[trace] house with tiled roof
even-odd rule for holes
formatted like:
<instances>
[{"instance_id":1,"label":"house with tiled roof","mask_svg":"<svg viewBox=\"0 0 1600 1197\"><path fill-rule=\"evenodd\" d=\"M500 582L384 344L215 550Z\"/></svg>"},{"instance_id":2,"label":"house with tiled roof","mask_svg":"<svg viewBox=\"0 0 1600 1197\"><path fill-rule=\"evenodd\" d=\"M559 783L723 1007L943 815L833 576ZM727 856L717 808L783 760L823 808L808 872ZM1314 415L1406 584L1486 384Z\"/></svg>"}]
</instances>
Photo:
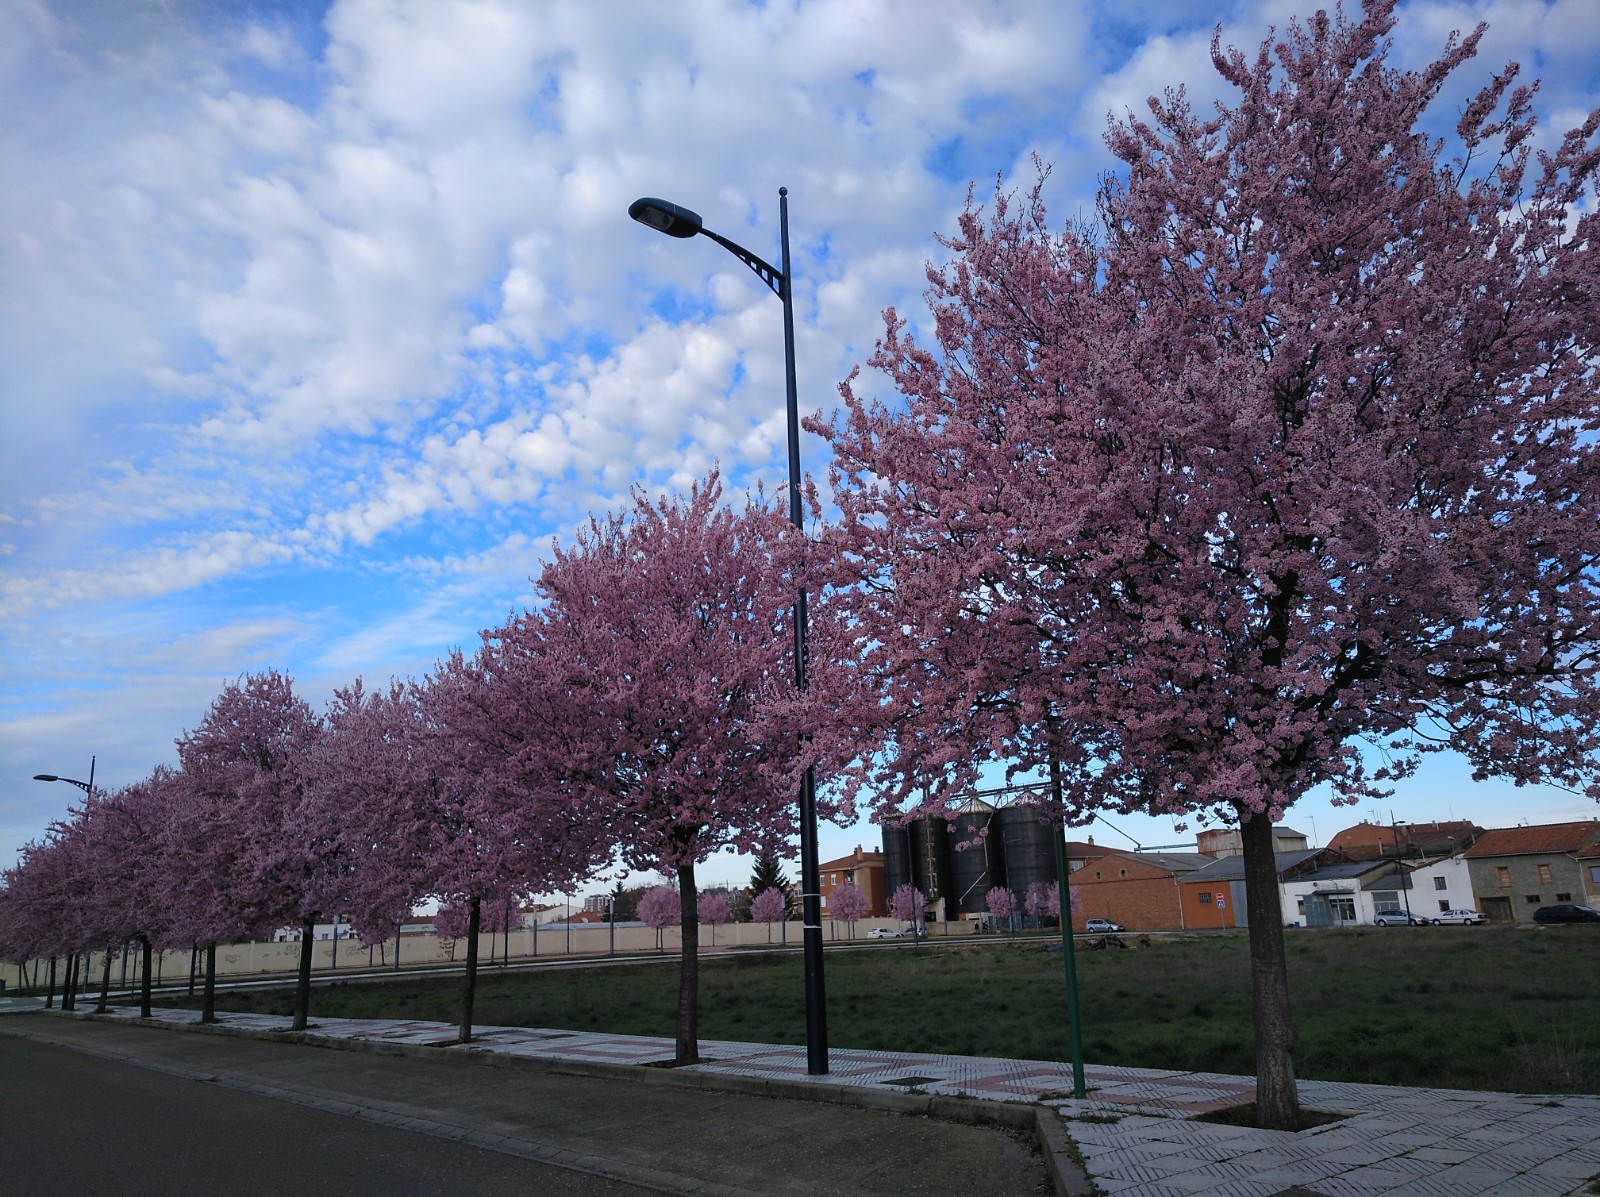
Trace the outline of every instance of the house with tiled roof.
<instances>
[{"instance_id":1,"label":"house with tiled roof","mask_svg":"<svg viewBox=\"0 0 1600 1197\"><path fill-rule=\"evenodd\" d=\"M1104 850L1098 855L1072 858L1071 884L1078 896L1073 915L1075 929L1083 931L1086 918L1105 918L1133 930L1186 930L1179 880L1212 863L1211 858L1201 853L1153 850L1138 851ZM1086 852L1092 845L1092 841L1080 850Z\"/></svg>"},{"instance_id":2,"label":"house with tiled roof","mask_svg":"<svg viewBox=\"0 0 1600 1197\"><path fill-rule=\"evenodd\" d=\"M1413 895L1412 867L1405 862L1392 858L1349 861L1322 857L1290 871L1280 883L1284 922L1307 927L1372 925L1377 914L1385 912L1405 912L1421 918L1430 918L1430 905L1423 905L1422 894Z\"/></svg>"},{"instance_id":3,"label":"house with tiled roof","mask_svg":"<svg viewBox=\"0 0 1600 1197\"><path fill-rule=\"evenodd\" d=\"M1491 829L1482 835L1464 854L1478 909L1494 923L1527 923L1540 906L1562 903L1583 903L1590 892L1586 852L1600 844L1600 820Z\"/></svg>"},{"instance_id":4,"label":"house with tiled roof","mask_svg":"<svg viewBox=\"0 0 1600 1197\"><path fill-rule=\"evenodd\" d=\"M1585 896L1584 904L1600 910L1600 841L1582 850L1578 855L1579 864L1583 879Z\"/></svg>"},{"instance_id":5,"label":"house with tiled roof","mask_svg":"<svg viewBox=\"0 0 1600 1197\"><path fill-rule=\"evenodd\" d=\"M1249 925L1245 899L1244 862L1242 855L1227 855L1177 880L1185 930L1230 929ZM1275 863L1280 883L1302 869L1321 863L1331 863L1333 858L1327 849L1275 852ZM1285 923L1295 921L1289 907L1283 911Z\"/></svg>"},{"instance_id":6,"label":"house with tiled roof","mask_svg":"<svg viewBox=\"0 0 1600 1197\"><path fill-rule=\"evenodd\" d=\"M1456 855L1472 845L1484 830L1470 822L1462 821L1396 823L1387 825L1363 822L1342 830L1331 838L1326 846L1352 861L1398 858L1407 860L1434 859Z\"/></svg>"}]
</instances>

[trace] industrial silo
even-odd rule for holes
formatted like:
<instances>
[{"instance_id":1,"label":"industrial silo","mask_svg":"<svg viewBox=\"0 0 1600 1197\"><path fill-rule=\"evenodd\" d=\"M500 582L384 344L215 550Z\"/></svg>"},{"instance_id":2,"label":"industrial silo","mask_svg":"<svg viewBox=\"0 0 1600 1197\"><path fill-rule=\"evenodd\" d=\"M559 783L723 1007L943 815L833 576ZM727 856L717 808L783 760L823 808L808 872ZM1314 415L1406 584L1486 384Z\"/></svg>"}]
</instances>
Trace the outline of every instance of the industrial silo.
<instances>
[{"instance_id":1,"label":"industrial silo","mask_svg":"<svg viewBox=\"0 0 1600 1197\"><path fill-rule=\"evenodd\" d=\"M1048 885L1057 881L1055 839L1059 834L1052 822L1039 807L1027 804L1015 804L999 810L995 818L1002 843L1004 874L1007 886L1021 898L1035 881Z\"/></svg>"},{"instance_id":2,"label":"industrial silo","mask_svg":"<svg viewBox=\"0 0 1600 1197\"><path fill-rule=\"evenodd\" d=\"M986 897L991 887L1004 885L1006 877L1000 829L994 822L996 812L994 806L973 798L953 809L949 835L952 848L951 897L959 913L980 915L988 912Z\"/></svg>"},{"instance_id":3,"label":"industrial silo","mask_svg":"<svg viewBox=\"0 0 1600 1197\"><path fill-rule=\"evenodd\" d=\"M914 883L932 905L951 894L951 852L950 825L943 817L925 816L911 823L910 834Z\"/></svg>"},{"instance_id":4,"label":"industrial silo","mask_svg":"<svg viewBox=\"0 0 1600 1197\"><path fill-rule=\"evenodd\" d=\"M910 834L907 828L886 822L882 827L886 893L891 897L902 886L912 883L912 863Z\"/></svg>"}]
</instances>

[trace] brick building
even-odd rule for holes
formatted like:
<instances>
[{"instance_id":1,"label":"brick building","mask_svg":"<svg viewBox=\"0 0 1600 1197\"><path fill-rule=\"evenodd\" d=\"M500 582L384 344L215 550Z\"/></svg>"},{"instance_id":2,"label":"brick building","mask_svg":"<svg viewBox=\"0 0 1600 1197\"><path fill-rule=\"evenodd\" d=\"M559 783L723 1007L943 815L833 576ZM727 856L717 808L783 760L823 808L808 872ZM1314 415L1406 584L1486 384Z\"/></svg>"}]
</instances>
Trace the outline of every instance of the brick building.
<instances>
[{"instance_id":1,"label":"brick building","mask_svg":"<svg viewBox=\"0 0 1600 1197\"><path fill-rule=\"evenodd\" d=\"M1467 821L1434 821L1385 825L1363 822L1342 830L1329 841L1327 847L1351 861L1375 860L1384 858L1429 859L1456 855L1472 845L1484 830Z\"/></svg>"},{"instance_id":2,"label":"brick building","mask_svg":"<svg viewBox=\"0 0 1600 1197\"><path fill-rule=\"evenodd\" d=\"M869 903L867 917L888 917L888 901L884 857L882 851L865 851L858 845L852 854L819 864L822 912L826 918L829 906L829 898L834 889L850 882L862 891Z\"/></svg>"},{"instance_id":3,"label":"brick building","mask_svg":"<svg viewBox=\"0 0 1600 1197\"><path fill-rule=\"evenodd\" d=\"M1092 842L1078 846L1072 862L1071 884L1079 896L1079 907L1073 918L1075 929L1082 931L1086 918L1107 918L1131 930L1184 930L1183 913L1179 880L1209 863L1209 858L1198 853L1149 852L1126 852L1096 847Z\"/></svg>"}]
</instances>

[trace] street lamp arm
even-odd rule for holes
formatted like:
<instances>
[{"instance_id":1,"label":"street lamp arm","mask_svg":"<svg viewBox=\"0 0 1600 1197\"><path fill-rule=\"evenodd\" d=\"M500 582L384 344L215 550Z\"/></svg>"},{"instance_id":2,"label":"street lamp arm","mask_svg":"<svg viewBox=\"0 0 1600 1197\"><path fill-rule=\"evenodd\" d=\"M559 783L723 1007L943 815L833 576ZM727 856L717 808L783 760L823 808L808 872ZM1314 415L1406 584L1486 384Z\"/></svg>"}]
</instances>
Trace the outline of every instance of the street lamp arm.
<instances>
[{"instance_id":1,"label":"street lamp arm","mask_svg":"<svg viewBox=\"0 0 1600 1197\"><path fill-rule=\"evenodd\" d=\"M785 277L782 272L760 257L729 239L708 229L702 228L700 233L721 245L747 265L781 301L784 297Z\"/></svg>"},{"instance_id":2,"label":"street lamp arm","mask_svg":"<svg viewBox=\"0 0 1600 1197\"><path fill-rule=\"evenodd\" d=\"M631 218L666 235L682 239L702 234L721 245L751 269L780 300L784 298L785 277L783 272L743 246L705 227L700 215L672 202L652 197L642 197L629 206L628 212Z\"/></svg>"},{"instance_id":3,"label":"street lamp arm","mask_svg":"<svg viewBox=\"0 0 1600 1197\"><path fill-rule=\"evenodd\" d=\"M63 782L77 787L90 794L93 792L91 783L75 779L54 775L39 774L33 776L34 780L49 782Z\"/></svg>"}]
</instances>

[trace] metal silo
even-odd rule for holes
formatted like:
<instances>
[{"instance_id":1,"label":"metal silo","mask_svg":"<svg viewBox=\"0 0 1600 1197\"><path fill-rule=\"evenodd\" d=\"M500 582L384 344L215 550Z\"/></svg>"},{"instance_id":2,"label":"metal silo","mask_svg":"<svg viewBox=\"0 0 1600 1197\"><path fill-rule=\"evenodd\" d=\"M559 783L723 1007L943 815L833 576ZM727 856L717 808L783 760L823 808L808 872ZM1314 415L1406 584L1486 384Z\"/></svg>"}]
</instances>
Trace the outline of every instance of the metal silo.
<instances>
[{"instance_id":1,"label":"metal silo","mask_svg":"<svg viewBox=\"0 0 1600 1197\"><path fill-rule=\"evenodd\" d=\"M987 912L986 894L991 887L1004 885L1006 876L1000 829L994 822L996 812L994 806L973 798L954 809L949 833L952 847L951 890L950 897L962 914L983 914Z\"/></svg>"},{"instance_id":2,"label":"metal silo","mask_svg":"<svg viewBox=\"0 0 1600 1197\"><path fill-rule=\"evenodd\" d=\"M914 884L926 897L930 904L951 895L951 850L950 825L941 817L925 816L914 821L910 827L911 853L914 871Z\"/></svg>"},{"instance_id":3,"label":"metal silo","mask_svg":"<svg viewBox=\"0 0 1600 1197\"><path fill-rule=\"evenodd\" d=\"M911 882L911 840L908 828L886 823L882 826L886 893L891 898L898 888Z\"/></svg>"},{"instance_id":4,"label":"metal silo","mask_svg":"<svg viewBox=\"0 0 1600 1197\"><path fill-rule=\"evenodd\" d=\"M1036 882L1048 885L1056 882L1056 863L1054 837L1059 834L1053 824L1039 807L1027 804L1016 804L998 811L996 819L1003 848L1004 875L1008 886L1019 898L1025 895L1030 885ZM991 829L991 839L996 835Z\"/></svg>"}]
</instances>

